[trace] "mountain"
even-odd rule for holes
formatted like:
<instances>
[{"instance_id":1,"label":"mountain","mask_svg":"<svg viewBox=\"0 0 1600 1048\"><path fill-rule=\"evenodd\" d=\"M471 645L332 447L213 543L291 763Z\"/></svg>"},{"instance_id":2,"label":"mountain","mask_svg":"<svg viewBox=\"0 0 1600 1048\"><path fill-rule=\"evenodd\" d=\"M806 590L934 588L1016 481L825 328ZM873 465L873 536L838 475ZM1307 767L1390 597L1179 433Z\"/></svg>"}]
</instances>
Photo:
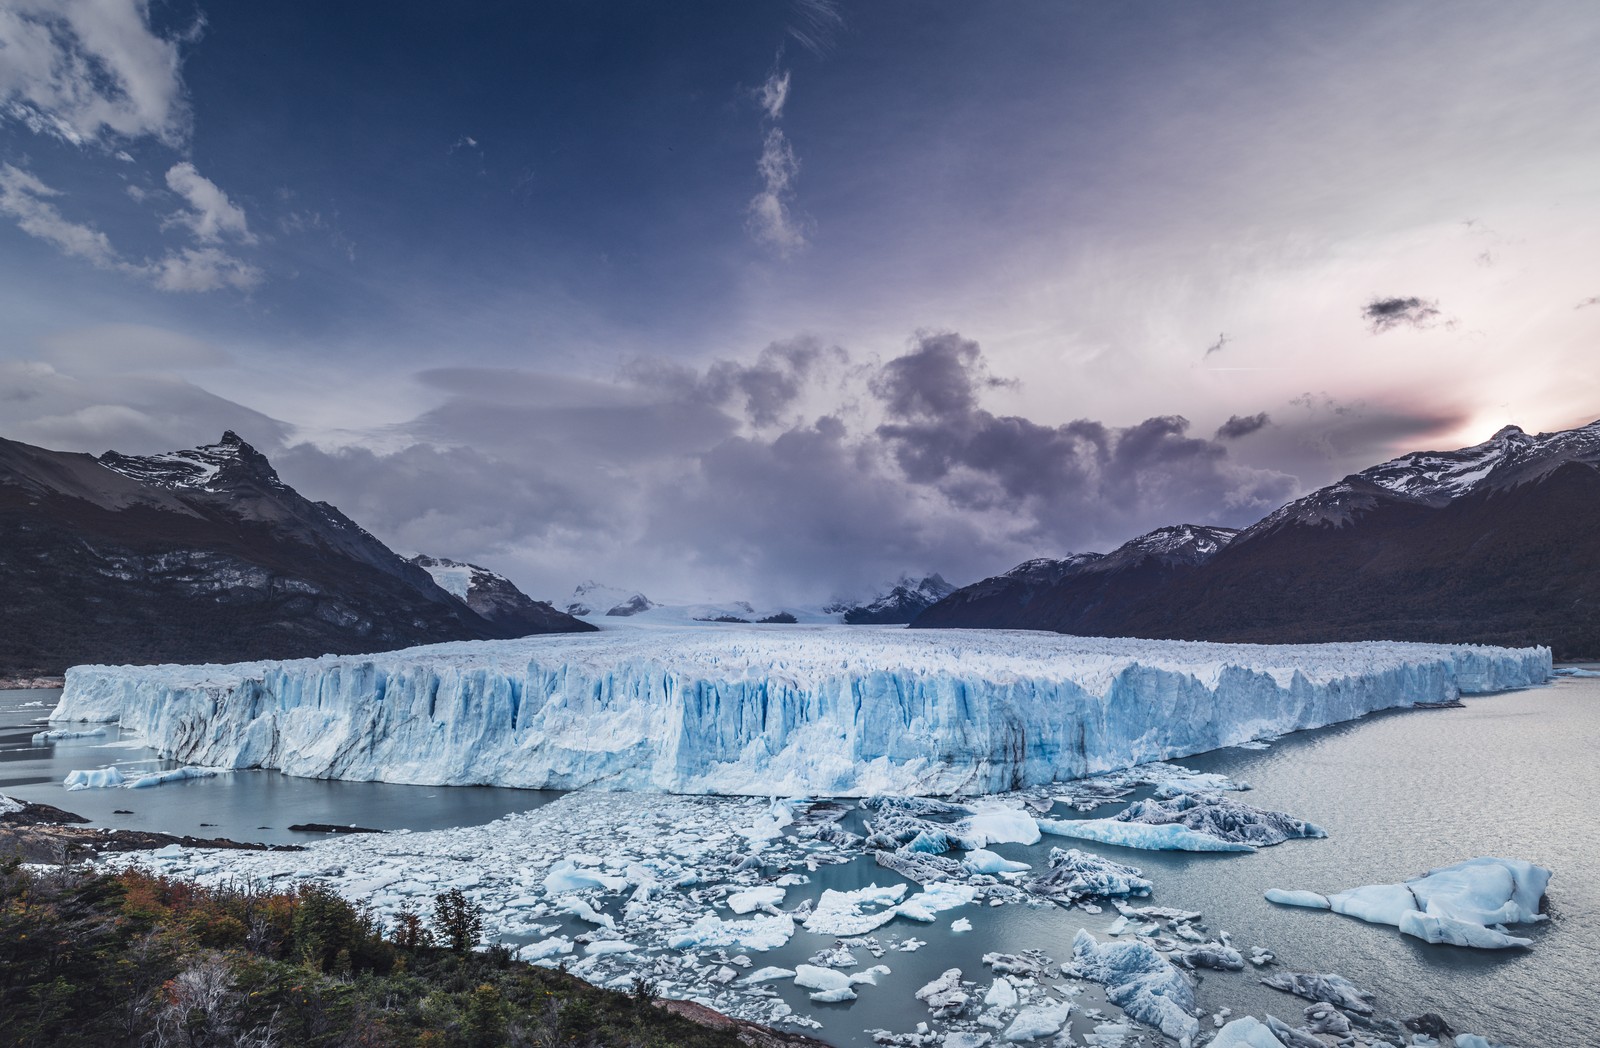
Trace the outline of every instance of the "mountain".
<instances>
[{"instance_id":1,"label":"mountain","mask_svg":"<svg viewBox=\"0 0 1600 1048\"><path fill-rule=\"evenodd\" d=\"M1550 645L1558 658L1600 658L1600 505L1600 421L1572 430L1532 435L1510 425L1483 443L1459 450L1416 452L1365 469L1282 507L1188 567L1177 566L1162 580L1129 585L1125 575L1104 588L1100 605L1078 601L1089 568L1059 569L1055 580L1018 569L954 594L919 617L915 626L1007 626L1086 634L1280 643L1380 639Z\"/></svg>"},{"instance_id":2,"label":"mountain","mask_svg":"<svg viewBox=\"0 0 1600 1048\"><path fill-rule=\"evenodd\" d=\"M589 617L601 615L615 617L629 617L661 606L640 593L611 587L590 580L578 585L561 607L570 616Z\"/></svg>"},{"instance_id":3,"label":"mountain","mask_svg":"<svg viewBox=\"0 0 1600 1048\"><path fill-rule=\"evenodd\" d=\"M332 505L305 499L280 479L266 457L230 431L217 444L143 458L108 452L102 456L58 452L0 438L0 676L59 673L70 664L228 661L376 651L438 641L498 637L505 632L441 589L423 569L402 559ZM572 621L564 629L588 628Z\"/></svg>"},{"instance_id":4,"label":"mountain","mask_svg":"<svg viewBox=\"0 0 1600 1048\"><path fill-rule=\"evenodd\" d=\"M1196 570L1237 538L1238 530L1200 525L1179 525L1160 528L1129 541L1109 554L1083 553L1060 559L1030 560L1001 575L958 590L914 618L913 625L920 628L982 625L988 628L1049 629L1086 635L1116 635L1121 618L1135 605L1169 585L1175 578Z\"/></svg>"},{"instance_id":5,"label":"mountain","mask_svg":"<svg viewBox=\"0 0 1600 1048\"><path fill-rule=\"evenodd\" d=\"M573 618L558 611L547 602L534 601L504 576L480 566L448 559L417 555L409 561L427 571L436 584L501 630L504 636L517 637L542 633L571 631Z\"/></svg>"},{"instance_id":6,"label":"mountain","mask_svg":"<svg viewBox=\"0 0 1600 1048\"><path fill-rule=\"evenodd\" d=\"M955 588L936 572L917 581L904 574L883 593L863 603L835 602L822 610L842 614L843 622L853 625L907 624L927 608L954 592Z\"/></svg>"}]
</instances>

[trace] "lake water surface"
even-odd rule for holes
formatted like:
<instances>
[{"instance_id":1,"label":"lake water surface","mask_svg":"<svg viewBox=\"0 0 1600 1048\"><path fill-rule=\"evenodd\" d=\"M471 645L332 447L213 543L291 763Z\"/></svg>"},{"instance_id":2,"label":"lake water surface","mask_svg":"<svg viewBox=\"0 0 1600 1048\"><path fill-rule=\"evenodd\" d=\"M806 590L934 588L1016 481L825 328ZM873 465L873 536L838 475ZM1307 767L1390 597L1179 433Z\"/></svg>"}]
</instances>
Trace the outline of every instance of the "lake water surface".
<instances>
[{"instance_id":1,"label":"lake water surface","mask_svg":"<svg viewBox=\"0 0 1600 1048\"><path fill-rule=\"evenodd\" d=\"M1290 970L1336 972L1379 995L1380 1013L1398 1017L1436 1011L1460 1029L1524 1047L1578 1048L1600 1043L1594 1024L1600 1009L1600 842L1593 814L1600 797L1600 678L1580 678L1526 691L1466 699L1465 709L1392 712L1283 738L1264 750L1227 749L1178 762L1254 784L1245 801L1312 820L1329 830L1327 840L1296 841L1248 855L1154 853L1090 844L1087 849L1142 868L1156 886L1152 904L1204 911L1206 927L1230 932L1240 949L1265 945ZM70 770L151 758L111 735L35 748L28 741L58 692L0 692L0 793L72 809L100 824L278 842L317 838L287 831L290 823L317 822L417 829L474 824L546 804L553 794L505 789L425 787L292 779L274 772L243 772L143 790L65 791L59 782ZM1519 932L1536 940L1530 950L1490 952L1429 945L1381 927L1325 912L1274 907L1261 897L1269 887L1307 888L1326 893L1362 884L1390 882L1479 854L1522 858L1553 868L1548 922ZM787 982L776 986L792 1006L825 1022L818 1035L839 1045L871 1044L865 1029L911 1030L928 1015L911 992L950 966L983 983L989 974L979 961L984 952L1040 948L1059 961L1069 958L1071 937L1083 926L1100 937L1114 915L1007 905L947 913L933 926L897 921L881 930L880 939L916 937L930 944L919 952L887 954L894 974L847 1005L815 1005ZM1200 1004L1298 1021L1303 1002L1261 986L1252 971L1203 974ZM804 894L902 880L867 860L818 870ZM792 967L832 940L802 932L786 948L759 956L757 963ZM1048 836L1036 846L1000 845L994 850L1044 868L1051 847L1082 843ZM953 933L949 922L957 915L971 919L973 931ZM1080 1016L1073 1025L1080 1037L1095 1025ZM1080 998L1080 1009L1096 1005L1093 989Z\"/></svg>"}]
</instances>

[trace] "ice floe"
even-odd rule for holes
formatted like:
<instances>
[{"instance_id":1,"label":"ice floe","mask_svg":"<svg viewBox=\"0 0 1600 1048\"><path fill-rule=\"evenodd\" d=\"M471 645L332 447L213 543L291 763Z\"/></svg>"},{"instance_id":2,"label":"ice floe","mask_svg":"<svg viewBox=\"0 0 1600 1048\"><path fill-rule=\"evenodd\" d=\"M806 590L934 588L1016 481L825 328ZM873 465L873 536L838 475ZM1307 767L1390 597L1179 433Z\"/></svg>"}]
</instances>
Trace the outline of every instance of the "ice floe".
<instances>
[{"instance_id":1,"label":"ice floe","mask_svg":"<svg viewBox=\"0 0 1600 1048\"><path fill-rule=\"evenodd\" d=\"M1395 926L1403 933L1429 942L1488 949L1527 947L1533 940L1509 934L1503 925L1544 921L1539 908L1553 871L1522 860L1481 857L1429 871L1404 883L1363 886L1326 896L1310 891L1271 889L1266 894L1267 900L1282 905L1329 909L1367 921Z\"/></svg>"},{"instance_id":2,"label":"ice floe","mask_svg":"<svg viewBox=\"0 0 1600 1048\"><path fill-rule=\"evenodd\" d=\"M1191 1048L1198 1033L1193 985L1189 978L1151 946L1142 942L1114 942L1099 944L1086 930L1080 930L1074 940L1071 974L1104 984L1108 1000L1120 1007L1131 1017L1155 1027L1185 1048Z\"/></svg>"}]
</instances>

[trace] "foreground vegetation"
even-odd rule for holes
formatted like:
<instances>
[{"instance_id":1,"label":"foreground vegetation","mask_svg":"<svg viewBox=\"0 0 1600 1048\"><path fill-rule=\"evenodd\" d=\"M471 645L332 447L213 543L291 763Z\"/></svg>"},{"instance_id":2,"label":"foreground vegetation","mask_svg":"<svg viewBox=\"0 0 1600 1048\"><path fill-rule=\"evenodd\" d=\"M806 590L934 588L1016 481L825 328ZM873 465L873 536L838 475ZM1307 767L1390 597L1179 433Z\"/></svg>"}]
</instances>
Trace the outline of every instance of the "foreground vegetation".
<instances>
[{"instance_id":1,"label":"foreground vegetation","mask_svg":"<svg viewBox=\"0 0 1600 1048\"><path fill-rule=\"evenodd\" d=\"M271 892L254 886L211 889L133 871L113 875L68 865L41 872L12 860L0 863L0 1045L288 1048L292 1046L436 1046L442 1048L581 1045L737 1048L736 1032L702 1025L652 1005L649 985L639 982L631 995L599 989L565 973L514 962L508 949L473 950L482 928L481 912L457 890L438 897L430 914L405 914L387 937L374 917L315 883Z\"/></svg>"}]
</instances>

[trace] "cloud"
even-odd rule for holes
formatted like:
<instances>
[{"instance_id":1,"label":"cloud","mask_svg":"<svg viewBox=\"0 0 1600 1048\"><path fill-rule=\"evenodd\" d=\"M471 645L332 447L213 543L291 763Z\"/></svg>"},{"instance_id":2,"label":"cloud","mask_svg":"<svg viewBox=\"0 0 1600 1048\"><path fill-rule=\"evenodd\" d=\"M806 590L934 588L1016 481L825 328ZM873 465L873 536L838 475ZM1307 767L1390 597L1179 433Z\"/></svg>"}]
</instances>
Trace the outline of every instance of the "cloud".
<instances>
[{"instance_id":1,"label":"cloud","mask_svg":"<svg viewBox=\"0 0 1600 1048\"><path fill-rule=\"evenodd\" d=\"M51 360L69 370L79 372L123 372L215 367L232 363L232 357L213 344L176 331L146 325L119 323L73 328L53 334L42 340Z\"/></svg>"},{"instance_id":2,"label":"cloud","mask_svg":"<svg viewBox=\"0 0 1600 1048\"><path fill-rule=\"evenodd\" d=\"M785 28L785 33L813 55L821 56L830 50L839 32L843 29L844 19L835 0L792 0L792 18Z\"/></svg>"},{"instance_id":3,"label":"cloud","mask_svg":"<svg viewBox=\"0 0 1600 1048\"><path fill-rule=\"evenodd\" d=\"M79 146L150 136L176 148L187 140L191 118L179 72L181 39L160 37L150 28L147 0L9 0L0 10L0 111L35 131Z\"/></svg>"},{"instance_id":4,"label":"cloud","mask_svg":"<svg viewBox=\"0 0 1600 1048\"><path fill-rule=\"evenodd\" d=\"M1414 297L1404 297L1374 298L1363 307L1362 316L1369 323L1373 333L1381 333L1402 325L1418 328L1430 327L1441 315L1436 302Z\"/></svg>"},{"instance_id":5,"label":"cloud","mask_svg":"<svg viewBox=\"0 0 1600 1048\"><path fill-rule=\"evenodd\" d=\"M254 244L257 238L250 233L244 211L231 201L227 194L213 182L200 174L192 163L185 161L172 166L165 175L167 186L186 200L191 210L173 215L171 221L189 228L199 241L206 242L220 241L226 236L246 244Z\"/></svg>"},{"instance_id":6,"label":"cloud","mask_svg":"<svg viewBox=\"0 0 1600 1048\"><path fill-rule=\"evenodd\" d=\"M704 372L657 360L635 360L624 369L625 377L641 386L661 391L682 402L740 411L755 427L771 427L787 420L811 386L830 370L838 371L849 365L849 355L838 346L825 346L814 338L804 336L770 344L759 353L753 365L722 359L709 365Z\"/></svg>"},{"instance_id":7,"label":"cloud","mask_svg":"<svg viewBox=\"0 0 1600 1048\"><path fill-rule=\"evenodd\" d=\"M258 286L265 278L262 270L215 247L179 249L139 268L159 290L177 292L205 292L228 288L246 291Z\"/></svg>"},{"instance_id":8,"label":"cloud","mask_svg":"<svg viewBox=\"0 0 1600 1048\"><path fill-rule=\"evenodd\" d=\"M1578 303L1574 308L1580 310L1589 306L1600 305L1600 296L1589 296Z\"/></svg>"},{"instance_id":9,"label":"cloud","mask_svg":"<svg viewBox=\"0 0 1600 1048\"><path fill-rule=\"evenodd\" d=\"M50 200L63 196L33 176L8 164L0 165L0 212L12 217L25 233L51 244L67 256L84 259L99 268L111 269L120 267L118 256L105 234L87 225L68 220Z\"/></svg>"},{"instance_id":10,"label":"cloud","mask_svg":"<svg viewBox=\"0 0 1600 1048\"><path fill-rule=\"evenodd\" d=\"M0 212L14 219L23 231L54 246L67 256L85 259L97 268L119 272L145 280L159 290L178 292L201 292L228 288L248 290L260 284L265 277L261 269L212 246L177 249L154 261L132 262L120 255L105 234L88 225L68 220L51 201L64 195L28 173L6 164L0 166Z\"/></svg>"},{"instance_id":11,"label":"cloud","mask_svg":"<svg viewBox=\"0 0 1600 1048\"><path fill-rule=\"evenodd\" d=\"M988 375L978 344L951 333L921 334L911 352L886 364L871 385L892 420L876 428L907 481L936 488L954 506L978 511L1005 510L1018 536L1073 542L1124 538L1147 527L1180 521L1220 522L1273 506L1291 491L1294 478L1271 471L1249 469L1231 461L1222 443L1186 436L1190 423L1180 416L1156 416L1123 428L1084 418L1053 426L1014 416L995 416L978 405L980 391L999 382Z\"/></svg>"},{"instance_id":12,"label":"cloud","mask_svg":"<svg viewBox=\"0 0 1600 1048\"><path fill-rule=\"evenodd\" d=\"M1246 416L1233 415L1216 430L1215 437L1220 440L1229 440L1238 439L1256 432L1268 425L1271 421L1268 413L1262 412L1254 415Z\"/></svg>"},{"instance_id":13,"label":"cloud","mask_svg":"<svg viewBox=\"0 0 1600 1048\"><path fill-rule=\"evenodd\" d=\"M781 119L788 94L790 81L790 74L788 70L775 68L757 92L757 98L768 119L775 121Z\"/></svg>"},{"instance_id":14,"label":"cloud","mask_svg":"<svg viewBox=\"0 0 1600 1048\"><path fill-rule=\"evenodd\" d=\"M799 163L781 128L769 128L757 166L764 186L749 202L747 225L752 235L761 243L772 248L782 257L786 257L806 246L807 239L800 223L791 212L793 186L799 171Z\"/></svg>"},{"instance_id":15,"label":"cloud","mask_svg":"<svg viewBox=\"0 0 1600 1048\"><path fill-rule=\"evenodd\" d=\"M1208 358L1213 354L1222 350L1231 340L1225 333L1221 333L1215 342L1208 346L1203 355L1203 359Z\"/></svg>"}]
</instances>

